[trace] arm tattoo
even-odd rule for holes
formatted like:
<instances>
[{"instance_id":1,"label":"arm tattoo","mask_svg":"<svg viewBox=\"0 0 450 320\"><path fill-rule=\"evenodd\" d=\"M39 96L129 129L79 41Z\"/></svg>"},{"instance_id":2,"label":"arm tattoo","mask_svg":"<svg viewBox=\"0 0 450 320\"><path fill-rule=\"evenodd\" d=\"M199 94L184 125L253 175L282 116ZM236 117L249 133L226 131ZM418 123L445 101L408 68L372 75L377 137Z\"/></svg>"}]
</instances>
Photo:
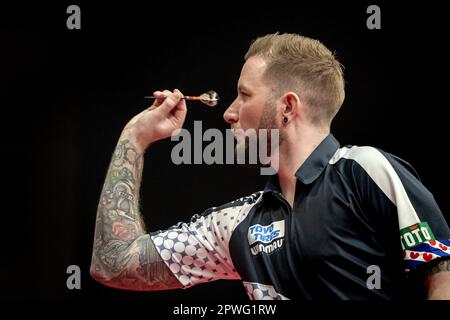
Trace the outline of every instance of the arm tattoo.
<instances>
[{"instance_id":1,"label":"arm tattoo","mask_svg":"<svg viewBox=\"0 0 450 320\"><path fill-rule=\"evenodd\" d=\"M428 270L428 276L430 276L439 272L448 271L450 271L450 264L449 260L442 260L431 268L431 269Z\"/></svg>"},{"instance_id":2,"label":"arm tattoo","mask_svg":"<svg viewBox=\"0 0 450 320\"><path fill-rule=\"evenodd\" d=\"M143 155L137 153L135 148L129 140L121 140L118 144L112 158L105 181L98 206L92 259L90 272L94 278L106 285L118 288L137 290L156 290L173 289L183 287L161 259L149 235L145 231L145 227L139 209L139 193L143 168Z\"/></svg>"}]
</instances>

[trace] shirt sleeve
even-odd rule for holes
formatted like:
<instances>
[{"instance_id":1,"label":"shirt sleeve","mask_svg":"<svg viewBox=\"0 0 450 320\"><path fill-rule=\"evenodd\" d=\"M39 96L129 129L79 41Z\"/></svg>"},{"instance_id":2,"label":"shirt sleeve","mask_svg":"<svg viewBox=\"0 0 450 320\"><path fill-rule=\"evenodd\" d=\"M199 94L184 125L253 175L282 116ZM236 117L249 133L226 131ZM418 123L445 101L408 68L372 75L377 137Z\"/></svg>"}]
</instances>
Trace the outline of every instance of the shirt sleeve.
<instances>
[{"instance_id":1,"label":"shirt sleeve","mask_svg":"<svg viewBox=\"0 0 450 320\"><path fill-rule=\"evenodd\" d=\"M405 269L407 272L414 269L423 264L441 258L450 258L450 230L446 221L431 192L423 185L414 169L405 161L391 154L383 153L394 171L391 179L396 200L397 206L399 225L400 239L403 251L403 255L405 263Z\"/></svg>"},{"instance_id":2,"label":"shirt sleeve","mask_svg":"<svg viewBox=\"0 0 450 320\"><path fill-rule=\"evenodd\" d=\"M437 259L450 257L450 230L433 196L422 183L414 169L405 161L393 155L371 147L358 147L364 151L359 150L354 157L357 164L361 166L366 175L360 182L359 192L361 192L366 200L366 205L371 207L375 211L387 218L383 221L398 220L399 236L404 259L405 271L408 272L420 266Z\"/></svg>"},{"instance_id":3,"label":"shirt sleeve","mask_svg":"<svg viewBox=\"0 0 450 320\"><path fill-rule=\"evenodd\" d=\"M250 196L239 199L218 207L209 208L201 214L194 215L188 223L181 222L165 230L150 233L151 238L164 262L185 288L201 283L223 279L235 280L240 279L231 259L229 249L229 242L232 233L238 224L243 221L252 207L254 202L258 200L262 193L258 192Z\"/></svg>"}]
</instances>

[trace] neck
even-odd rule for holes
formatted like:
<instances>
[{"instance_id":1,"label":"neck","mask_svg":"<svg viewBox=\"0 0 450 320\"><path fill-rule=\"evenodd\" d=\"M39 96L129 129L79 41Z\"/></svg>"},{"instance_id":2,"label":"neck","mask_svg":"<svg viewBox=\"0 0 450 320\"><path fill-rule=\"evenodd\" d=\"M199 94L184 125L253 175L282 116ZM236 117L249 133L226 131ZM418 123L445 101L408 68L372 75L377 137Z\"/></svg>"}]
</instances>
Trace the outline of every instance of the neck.
<instances>
[{"instance_id":1,"label":"neck","mask_svg":"<svg viewBox=\"0 0 450 320\"><path fill-rule=\"evenodd\" d=\"M304 126L304 127L300 126L290 128L290 130L286 130L286 134L279 149L279 163L278 174L280 187L283 195L292 207L294 202L296 182L297 179L295 174L298 169L325 138L329 134L329 130L319 130L315 127L309 126Z\"/></svg>"}]
</instances>

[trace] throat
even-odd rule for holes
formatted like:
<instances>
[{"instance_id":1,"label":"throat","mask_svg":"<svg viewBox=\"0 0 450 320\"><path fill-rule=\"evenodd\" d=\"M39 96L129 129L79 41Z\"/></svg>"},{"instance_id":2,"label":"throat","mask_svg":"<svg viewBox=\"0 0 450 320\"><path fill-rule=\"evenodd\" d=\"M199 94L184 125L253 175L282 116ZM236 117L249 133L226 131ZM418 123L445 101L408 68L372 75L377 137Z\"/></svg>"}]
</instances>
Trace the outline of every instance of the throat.
<instances>
[{"instance_id":1,"label":"throat","mask_svg":"<svg viewBox=\"0 0 450 320\"><path fill-rule=\"evenodd\" d=\"M286 178L285 176L284 180L281 176L279 181L282 194L285 199L289 204L292 210L294 204L296 187L296 182L297 178L294 176L292 177Z\"/></svg>"},{"instance_id":2,"label":"throat","mask_svg":"<svg viewBox=\"0 0 450 320\"><path fill-rule=\"evenodd\" d=\"M289 193L287 194L283 193L283 195L286 200L289 204L292 210L293 206L295 197L295 192L293 193Z\"/></svg>"}]
</instances>

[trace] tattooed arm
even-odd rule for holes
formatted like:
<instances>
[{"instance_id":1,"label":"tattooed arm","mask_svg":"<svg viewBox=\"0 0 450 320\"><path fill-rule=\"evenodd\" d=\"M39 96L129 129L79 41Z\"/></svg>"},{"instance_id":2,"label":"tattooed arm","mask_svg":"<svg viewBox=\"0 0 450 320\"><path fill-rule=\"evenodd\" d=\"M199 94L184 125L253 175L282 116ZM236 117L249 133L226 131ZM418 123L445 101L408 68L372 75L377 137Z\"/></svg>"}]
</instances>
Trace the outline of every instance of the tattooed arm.
<instances>
[{"instance_id":1,"label":"tattooed arm","mask_svg":"<svg viewBox=\"0 0 450 320\"><path fill-rule=\"evenodd\" d=\"M426 284L428 288L428 300L450 300L450 259L441 261L432 267L428 272L426 280Z\"/></svg>"},{"instance_id":2,"label":"tattooed arm","mask_svg":"<svg viewBox=\"0 0 450 320\"><path fill-rule=\"evenodd\" d=\"M102 191L98 206L91 266L90 272L94 279L108 286L124 289L137 290L160 290L180 288L183 287L161 259L152 241L146 231L139 209L139 195L143 166L143 155L148 145L157 140L170 136L172 131L182 126L185 118L186 110L185 102L180 99L181 95L179 91L172 93L168 91L158 92L153 93L157 96L167 96L166 99L157 99L153 106L134 117L126 126L120 138L112 158Z\"/></svg>"}]
</instances>

